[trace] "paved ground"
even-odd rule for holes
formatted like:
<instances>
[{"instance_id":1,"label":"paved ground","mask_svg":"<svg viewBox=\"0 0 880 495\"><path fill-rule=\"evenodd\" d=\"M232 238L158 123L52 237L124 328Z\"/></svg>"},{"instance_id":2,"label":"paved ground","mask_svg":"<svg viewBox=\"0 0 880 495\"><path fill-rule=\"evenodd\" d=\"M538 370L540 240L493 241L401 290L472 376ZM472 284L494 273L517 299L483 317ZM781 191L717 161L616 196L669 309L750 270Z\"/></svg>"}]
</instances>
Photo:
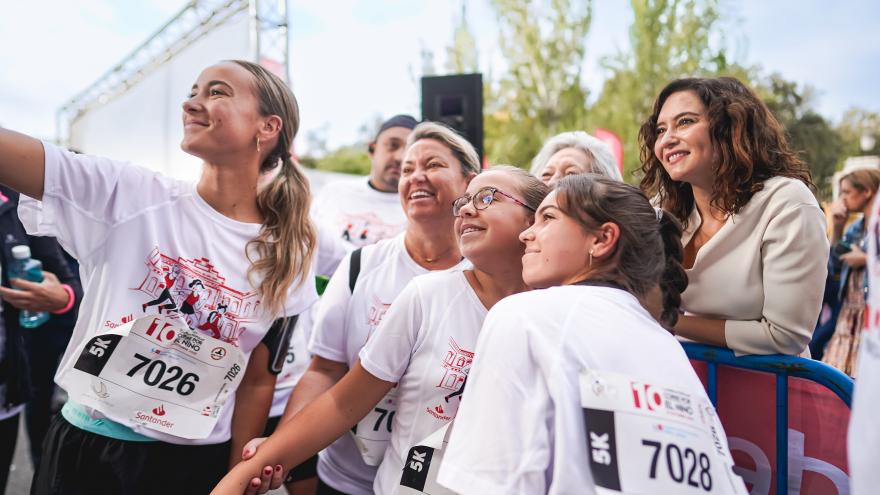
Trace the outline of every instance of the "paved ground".
<instances>
[{"instance_id":1,"label":"paved ground","mask_svg":"<svg viewBox=\"0 0 880 495\"><path fill-rule=\"evenodd\" d=\"M33 472L29 456L27 452L28 448L26 435L24 432L24 423L23 418L20 422L20 428L19 437L16 446L16 450L13 462L10 468L10 474L6 492L7 495L27 495L29 491Z\"/></svg>"},{"instance_id":2,"label":"paved ground","mask_svg":"<svg viewBox=\"0 0 880 495\"><path fill-rule=\"evenodd\" d=\"M27 495L29 494L33 471L28 451L27 438L24 428L22 419L15 455L10 471L9 481L7 486L6 495ZM269 492L269 495L286 495L286 491L282 489Z\"/></svg>"}]
</instances>

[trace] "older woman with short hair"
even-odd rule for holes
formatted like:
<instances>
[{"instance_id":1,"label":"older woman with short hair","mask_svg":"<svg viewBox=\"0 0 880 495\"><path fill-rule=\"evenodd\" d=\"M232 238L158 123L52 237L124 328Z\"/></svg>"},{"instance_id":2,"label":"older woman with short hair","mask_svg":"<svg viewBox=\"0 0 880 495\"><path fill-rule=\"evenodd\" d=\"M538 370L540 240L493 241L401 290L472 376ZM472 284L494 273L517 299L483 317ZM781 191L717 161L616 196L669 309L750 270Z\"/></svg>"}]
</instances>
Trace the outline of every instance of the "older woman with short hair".
<instances>
[{"instance_id":1,"label":"older woman with short hair","mask_svg":"<svg viewBox=\"0 0 880 495\"><path fill-rule=\"evenodd\" d=\"M623 180L614 156L608 145L594 136L582 131L559 133L547 140L540 151L532 161L530 172L544 182L552 187L562 178L568 175L591 173L602 175L619 181Z\"/></svg>"}]
</instances>

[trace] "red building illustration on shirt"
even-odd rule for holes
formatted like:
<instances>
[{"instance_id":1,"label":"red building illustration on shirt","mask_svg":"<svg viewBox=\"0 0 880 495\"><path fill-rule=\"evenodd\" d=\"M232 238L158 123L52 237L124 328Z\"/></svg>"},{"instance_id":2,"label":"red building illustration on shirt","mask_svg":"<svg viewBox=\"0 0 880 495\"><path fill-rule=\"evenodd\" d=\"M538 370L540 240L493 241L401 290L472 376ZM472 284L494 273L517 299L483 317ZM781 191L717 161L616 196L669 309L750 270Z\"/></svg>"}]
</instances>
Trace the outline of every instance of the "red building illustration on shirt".
<instances>
[{"instance_id":1,"label":"red building illustration on shirt","mask_svg":"<svg viewBox=\"0 0 880 495\"><path fill-rule=\"evenodd\" d=\"M443 367L445 371L441 380L437 387L453 391L458 391L466 379L473 361L474 353L461 348L459 346L454 339L450 338L449 347L443 362Z\"/></svg>"},{"instance_id":2,"label":"red building illustration on shirt","mask_svg":"<svg viewBox=\"0 0 880 495\"><path fill-rule=\"evenodd\" d=\"M147 273L142 282L131 290L141 291L152 298L158 296L167 288L171 293L179 307L192 294L188 284L194 280L200 280L205 290L199 295L200 308L189 322L192 327L197 328L207 334L237 345L239 336L247 329L246 324L257 320L256 316L260 305L257 292L253 291L243 292L227 286L225 279L206 258L188 259L179 257L173 258L162 253L156 246L150 253L145 261ZM168 274L172 272L173 266L175 272L179 271L179 275L174 279L172 287L165 287Z\"/></svg>"}]
</instances>

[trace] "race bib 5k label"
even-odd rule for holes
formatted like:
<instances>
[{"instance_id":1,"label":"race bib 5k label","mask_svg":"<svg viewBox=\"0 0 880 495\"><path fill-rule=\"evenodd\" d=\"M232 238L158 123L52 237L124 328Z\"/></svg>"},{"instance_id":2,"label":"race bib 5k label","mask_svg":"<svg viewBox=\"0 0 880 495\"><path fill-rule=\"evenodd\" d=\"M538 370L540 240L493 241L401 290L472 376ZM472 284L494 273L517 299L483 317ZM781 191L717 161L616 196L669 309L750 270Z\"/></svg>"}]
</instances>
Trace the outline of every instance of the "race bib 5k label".
<instances>
[{"instance_id":1,"label":"race bib 5k label","mask_svg":"<svg viewBox=\"0 0 880 495\"><path fill-rule=\"evenodd\" d=\"M618 374L588 370L580 375L580 392L584 418L589 465L598 493L638 495L665 494L747 494L743 481L732 471L733 463L722 428L712 405L704 396Z\"/></svg>"},{"instance_id":2,"label":"race bib 5k label","mask_svg":"<svg viewBox=\"0 0 880 495\"><path fill-rule=\"evenodd\" d=\"M59 380L74 401L97 410L112 420L130 427L140 425L182 438L193 439L205 438L210 434L227 399L241 381L246 362L241 352L233 345L189 328L182 320L159 316L148 316L98 335L85 342L72 369L67 370Z\"/></svg>"}]
</instances>

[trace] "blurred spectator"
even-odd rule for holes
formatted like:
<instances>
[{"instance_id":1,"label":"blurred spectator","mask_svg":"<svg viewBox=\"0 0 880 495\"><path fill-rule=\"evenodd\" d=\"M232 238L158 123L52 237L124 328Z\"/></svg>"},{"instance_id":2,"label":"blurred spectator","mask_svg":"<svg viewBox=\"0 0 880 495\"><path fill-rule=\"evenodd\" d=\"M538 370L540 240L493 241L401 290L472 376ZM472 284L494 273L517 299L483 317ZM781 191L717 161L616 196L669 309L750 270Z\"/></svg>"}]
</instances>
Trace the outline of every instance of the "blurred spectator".
<instances>
[{"instance_id":1,"label":"blurred spectator","mask_svg":"<svg viewBox=\"0 0 880 495\"><path fill-rule=\"evenodd\" d=\"M606 143L583 131L576 131L557 134L546 141L542 148L532 161L530 173L552 187L561 179L568 175L591 173L603 175L622 182L622 177L618 169L613 153Z\"/></svg>"},{"instance_id":2,"label":"blurred spectator","mask_svg":"<svg viewBox=\"0 0 880 495\"><path fill-rule=\"evenodd\" d=\"M19 413L27 402L26 418L32 459L36 465L52 413L51 402L54 391L54 373L71 334L76 317L76 307L82 296L81 285L58 243L52 238L27 236L17 216L18 193L0 185L0 264L2 268L2 285L0 295L3 300L0 324L0 407L0 488L4 487L18 432ZM12 248L18 245L29 245L33 258L42 261L44 268L44 281L29 290L21 290L20 281L9 282L8 269ZM19 325L19 309L55 312L49 321L37 328L25 329Z\"/></svg>"},{"instance_id":3,"label":"blurred spectator","mask_svg":"<svg viewBox=\"0 0 880 495\"><path fill-rule=\"evenodd\" d=\"M837 320L823 327L817 328L816 347L821 347L822 341L827 341L828 345L821 357L823 361L850 375L855 375L857 354L863 326L868 282L865 268L867 261L867 242L866 227L870 221L873 198L880 183L880 170L864 169L849 173L840 179L840 199L831 206L833 227L831 240L832 246L828 262L829 279L839 281L833 298L832 315ZM849 213L861 212L863 216L854 222L844 231L844 226ZM834 329L833 336L826 336L829 326Z\"/></svg>"},{"instance_id":4,"label":"blurred spectator","mask_svg":"<svg viewBox=\"0 0 880 495\"><path fill-rule=\"evenodd\" d=\"M392 237L403 230L406 220L397 192L401 163L407 138L418 122L412 117L407 115L397 115L384 122L368 148L372 165L368 180L342 180L326 184L315 198L311 211L314 219L355 247L361 247Z\"/></svg>"}]
</instances>

